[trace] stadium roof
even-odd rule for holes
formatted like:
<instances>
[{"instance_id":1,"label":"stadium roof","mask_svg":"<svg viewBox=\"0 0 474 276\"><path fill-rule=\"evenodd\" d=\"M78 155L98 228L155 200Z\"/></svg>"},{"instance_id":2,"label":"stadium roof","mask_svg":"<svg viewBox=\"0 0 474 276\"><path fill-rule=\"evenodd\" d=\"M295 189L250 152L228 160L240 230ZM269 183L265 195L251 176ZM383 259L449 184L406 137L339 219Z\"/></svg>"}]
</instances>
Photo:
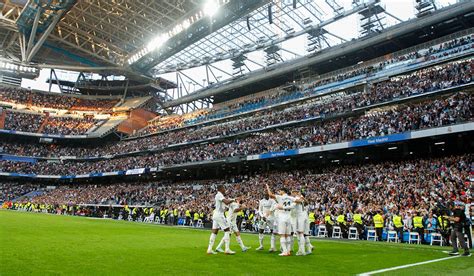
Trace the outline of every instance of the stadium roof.
<instances>
[{"instance_id":1,"label":"stadium roof","mask_svg":"<svg viewBox=\"0 0 474 276\"><path fill-rule=\"evenodd\" d=\"M276 64L313 55L328 48L365 36L382 32L389 27L405 20L392 12L389 6L393 2L382 0L324 0L319 1L293 0L171 0L164 1L145 0L3 0L0 4L0 56L24 64L36 64L41 68L54 68L66 70L95 72L104 75L120 74L144 83L159 76L177 84L171 86L179 87L169 98L180 98L191 93L191 84L198 89L205 89L251 72L266 69ZM405 8L414 10L423 4L423 9L418 11L418 17L430 14L438 9L457 2L470 2L466 0L420 0ZM347 29L351 29L356 36L347 36ZM200 74L187 71L199 68ZM350 17L356 21L343 21ZM171 72L177 76L167 76Z\"/></svg>"},{"instance_id":2,"label":"stadium roof","mask_svg":"<svg viewBox=\"0 0 474 276\"><path fill-rule=\"evenodd\" d=\"M170 0L164 1L144 0L20 0L7 0L0 4L0 48L3 55L11 58L22 59L21 43L29 41L29 35L34 29L36 12L39 11L39 18L36 32L38 41L41 34L46 32L49 25L55 23L54 19L58 20L39 51L31 60L38 63L98 66L121 65L130 53L136 51L151 40L158 33L165 29L172 28L180 19L193 12L202 3L196 0ZM24 42L20 41L22 35L25 35Z\"/></svg>"},{"instance_id":3,"label":"stadium roof","mask_svg":"<svg viewBox=\"0 0 474 276\"><path fill-rule=\"evenodd\" d=\"M272 47L293 37L305 34L312 34L323 41L314 44L333 45L333 41L342 42L347 39L337 33L329 31L323 27L350 15L364 12L368 15L378 14L381 20L388 15L380 15L385 9L380 5L380 0L327 0L323 1L281 0L171 0L164 1L145 0L4 0L0 7L0 56L24 62L95 67L113 66L131 66L132 70L152 76L166 72L170 72L237 57L258 50L268 50L270 56ZM273 50L291 52L289 48L277 49ZM379 22L372 22L369 26L376 27ZM314 45L316 50L323 45Z\"/></svg>"}]
</instances>

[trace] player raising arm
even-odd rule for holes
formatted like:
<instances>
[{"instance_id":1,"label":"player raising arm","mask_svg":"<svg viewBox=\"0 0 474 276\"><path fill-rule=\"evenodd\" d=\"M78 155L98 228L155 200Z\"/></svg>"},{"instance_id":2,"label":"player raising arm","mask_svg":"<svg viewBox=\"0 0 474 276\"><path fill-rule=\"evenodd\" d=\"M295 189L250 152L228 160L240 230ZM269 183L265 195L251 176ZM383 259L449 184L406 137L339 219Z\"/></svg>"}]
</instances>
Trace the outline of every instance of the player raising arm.
<instances>
[{"instance_id":1,"label":"player raising arm","mask_svg":"<svg viewBox=\"0 0 474 276\"><path fill-rule=\"evenodd\" d=\"M211 234L208 247L207 254L217 254L213 249L214 244L217 234L220 229L224 231L224 238L225 249L224 254L234 254L236 253L230 250L230 228L229 224L224 215L225 209L224 205L230 205L234 200L225 198L224 195L225 190L223 185L219 185L217 188L217 193L215 197L215 208L213 212L212 221L213 221L212 226Z\"/></svg>"},{"instance_id":2,"label":"player raising arm","mask_svg":"<svg viewBox=\"0 0 474 276\"><path fill-rule=\"evenodd\" d=\"M272 193L268 185L266 185L267 191L270 198L274 198L278 204L276 208L281 211L278 216L278 233L280 236L280 241L283 252L278 256L290 256L291 244L290 246L291 240L289 236L291 230L291 224L290 213L293 208L295 208L295 204L300 201L296 200L295 198L288 195L288 191L285 187L278 190L278 194L276 195Z\"/></svg>"},{"instance_id":3,"label":"player raising arm","mask_svg":"<svg viewBox=\"0 0 474 276\"><path fill-rule=\"evenodd\" d=\"M263 200L262 198L259 203L258 213L260 218L259 227L259 247L255 250L263 250L263 246L264 232L266 227L268 226L271 234L270 251L271 252L275 251L275 247L274 226L275 228L274 210L271 209L276 203L274 199L268 197L268 193Z\"/></svg>"},{"instance_id":4,"label":"player raising arm","mask_svg":"<svg viewBox=\"0 0 474 276\"><path fill-rule=\"evenodd\" d=\"M309 237L305 238L305 231L307 234L309 228L308 215L305 205L306 201L304 197L301 192L297 191L293 191L291 196L295 197L295 208L294 208L296 219L295 229L292 229L297 233L298 241L298 251L296 255L300 256L305 255L311 253L312 249L312 245L309 241ZM306 250L306 246L309 248Z\"/></svg>"}]
</instances>

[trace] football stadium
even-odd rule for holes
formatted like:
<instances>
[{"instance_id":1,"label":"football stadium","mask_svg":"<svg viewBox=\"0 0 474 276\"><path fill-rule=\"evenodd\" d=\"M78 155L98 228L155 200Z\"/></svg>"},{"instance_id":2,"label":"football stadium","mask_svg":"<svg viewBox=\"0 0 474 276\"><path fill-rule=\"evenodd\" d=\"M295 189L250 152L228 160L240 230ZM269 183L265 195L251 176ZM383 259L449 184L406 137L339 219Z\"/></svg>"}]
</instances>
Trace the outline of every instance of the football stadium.
<instances>
[{"instance_id":1,"label":"football stadium","mask_svg":"<svg viewBox=\"0 0 474 276\"><path fill-rule=\"evenodd\" d=\"M471 256L474 179L474 0L0 0L0 275L474 275L474 262Z\"/></svg>"}]
</instances>

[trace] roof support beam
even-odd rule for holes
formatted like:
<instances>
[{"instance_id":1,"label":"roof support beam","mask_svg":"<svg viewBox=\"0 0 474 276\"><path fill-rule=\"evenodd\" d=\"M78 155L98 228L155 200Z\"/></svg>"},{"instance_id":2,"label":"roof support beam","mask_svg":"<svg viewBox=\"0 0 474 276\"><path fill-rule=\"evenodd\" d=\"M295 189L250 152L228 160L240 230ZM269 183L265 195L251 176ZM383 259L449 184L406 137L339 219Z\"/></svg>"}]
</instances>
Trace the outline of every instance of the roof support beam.
<instances>
[{"instance_id":1,"label":"roof support beam","mask_svg":"<svg viewBox=\"0 0 474 276\"><path fill-rule=\"evenodd\" d=\"M27 54L26 62L30 62L32 59L40 49L44 42L55 27L57 23L62 16L65 10L61 10L54 16L53 20L45 31L41 35L38 41L33 47Z\"/></svg>"},{"instance_id":2,"label":"roof support beam","mask_svg":"<svg viewBox=\"0 0 474 276\"><path fill-rule=\"evenodd\" d=\"M22 56L22 59L24 62L27 61L27 58L30 53L31 49L32 49L35 38L40 16L41 14L41 8L38 8L36 12L35 17L32 28L29 38L28 43L26 48L26 52L24 56Z\"/></svg>"}]
</instances>

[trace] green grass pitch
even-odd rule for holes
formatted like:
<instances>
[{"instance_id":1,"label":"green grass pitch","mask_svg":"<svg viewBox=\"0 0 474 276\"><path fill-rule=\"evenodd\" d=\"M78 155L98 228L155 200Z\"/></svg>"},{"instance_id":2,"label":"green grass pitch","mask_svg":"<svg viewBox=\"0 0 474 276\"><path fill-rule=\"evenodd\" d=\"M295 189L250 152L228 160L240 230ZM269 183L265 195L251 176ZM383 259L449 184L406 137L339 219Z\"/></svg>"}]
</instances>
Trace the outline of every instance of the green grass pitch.
<instances>
[{"instance_id":1,"label":"green grass pitch","mask_svg":"<svg viewBox=\"0 0 474 276\"><path fill-rule=\"evenodd\" d=\"M350 275L408 264L447 257L442 251L450 248L362 241L313 240L314 254L307 256L280 257L266 252L258 252L254 250L258 244L257 235L243 234L243 241L253 249L245 253L240 252L233 236L231 247L238 253L233 256L205 254L209 236L209 231L118 221L6 211L0 211L0 275L140 275L312 275ZM459 257L443 261L392 271L388 274L407 275L474 275L474 258ZM269 237L264 240L268 246ZM217 241L223 236L220 232Z\"/></svg>"}]
</instances>

